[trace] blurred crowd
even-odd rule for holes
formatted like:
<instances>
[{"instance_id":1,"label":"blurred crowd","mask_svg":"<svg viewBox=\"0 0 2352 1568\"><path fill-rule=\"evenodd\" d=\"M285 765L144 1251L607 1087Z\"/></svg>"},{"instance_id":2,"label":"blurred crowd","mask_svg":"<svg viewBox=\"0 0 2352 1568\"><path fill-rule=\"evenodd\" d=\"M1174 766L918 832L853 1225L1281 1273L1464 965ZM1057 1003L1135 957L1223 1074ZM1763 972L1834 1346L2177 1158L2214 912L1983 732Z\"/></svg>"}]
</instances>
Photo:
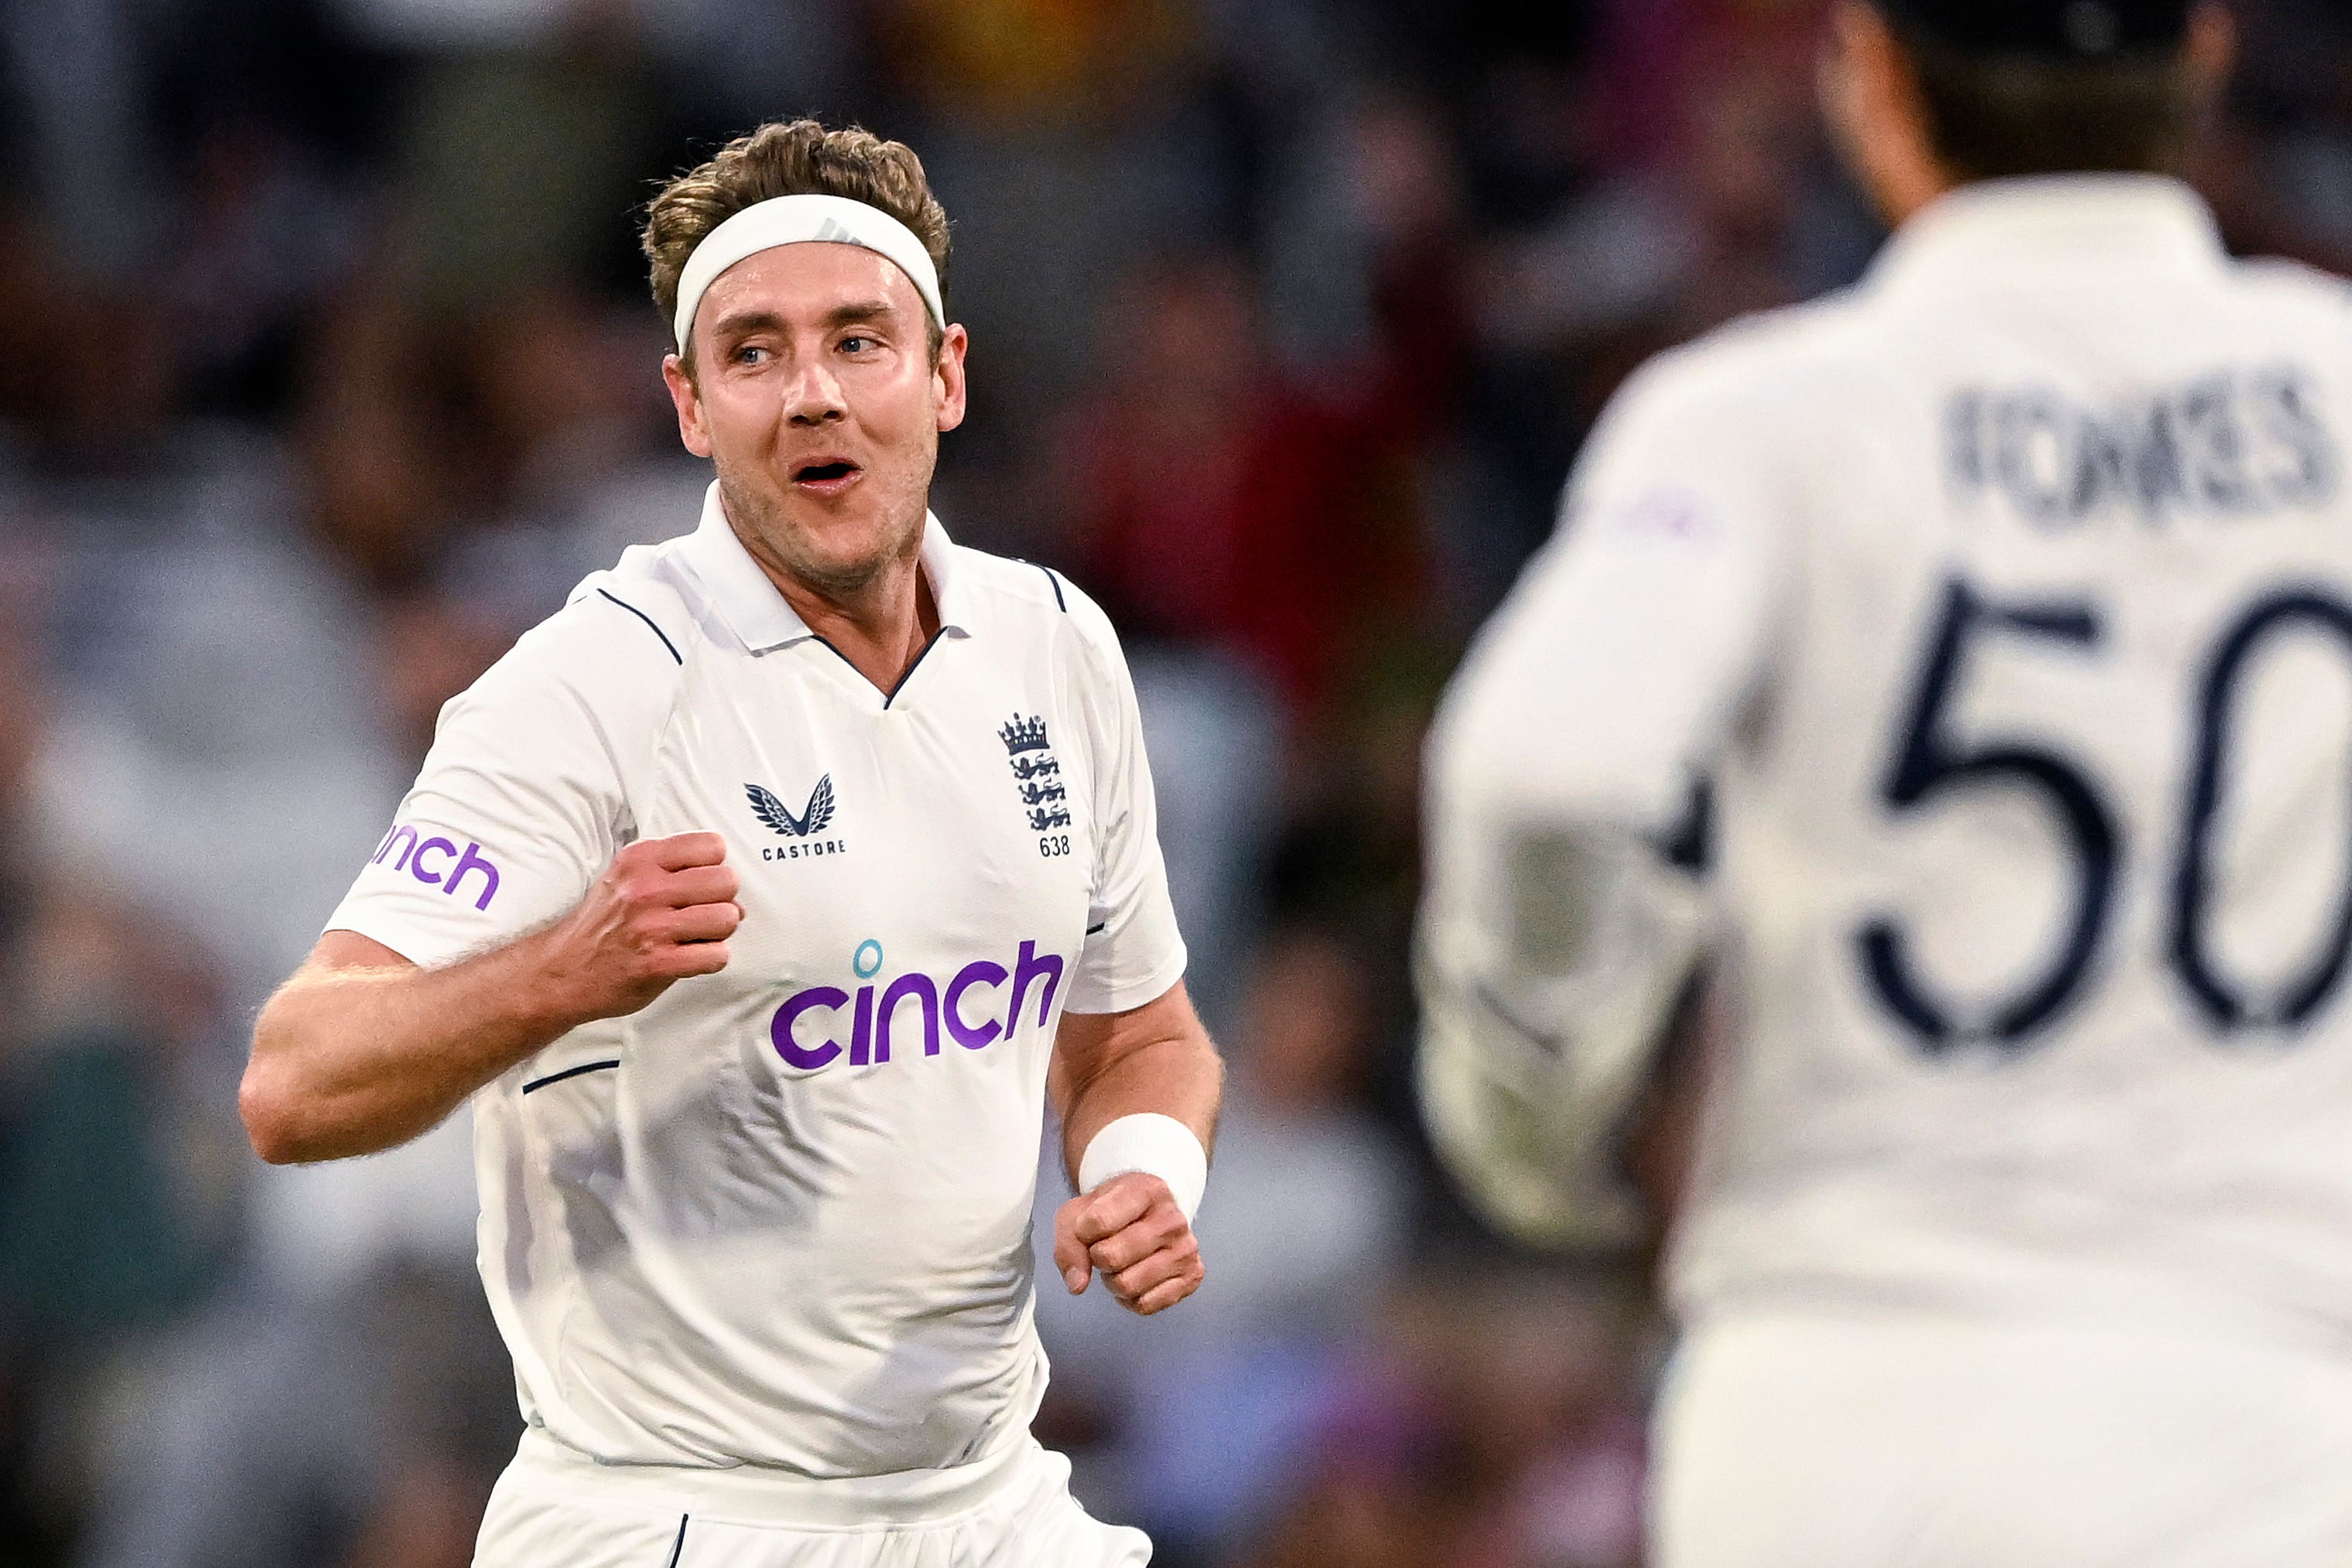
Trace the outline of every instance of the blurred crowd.
<instances>
[{"instance_id":1,"label":"blurred crowd","mask_svg":"<svg viewBox=\"0 0 2352 1568\"><path fill-rule=\"evenodd\" d=\"M946 444L934 507L960 540L1060 567L1110 608L1135 660L1195 993L1233 1067L1198 1300L1148 1323L1047 1290L1038 1311L1057 1374L1040 1431L1076 1458L1082 1498L1155 1532L1167 1568L1625 1568L1638 1562L1643 1406L1664 1345L1642 1259L1531 1260L1483 1232L1428 1160L1411 1105L1408 972L1420 732L1454 656L1538 542L1585 430L1633 363L1732 317L1850 282L1881 235L1821 138L1812 103L1813 0L0 0L0 1563L108 1568L435 1568L466 1563L478 1511L519 1431L509 1369L474 1280L466 1119L389 1156L313 1169L267 1169L247 1153L234 1106L248 1026L381 835L448 697L623 547L690 528L705 475L677 446L634 227L653 183L762 120L807 111L908 141L956 223L948 297L972 333L972 417ZM2338 265L2352 255L2352 26L2338 0L2244 0L2248 62L2197 171L2234 246Z\"/></svg>"}]
</instances>

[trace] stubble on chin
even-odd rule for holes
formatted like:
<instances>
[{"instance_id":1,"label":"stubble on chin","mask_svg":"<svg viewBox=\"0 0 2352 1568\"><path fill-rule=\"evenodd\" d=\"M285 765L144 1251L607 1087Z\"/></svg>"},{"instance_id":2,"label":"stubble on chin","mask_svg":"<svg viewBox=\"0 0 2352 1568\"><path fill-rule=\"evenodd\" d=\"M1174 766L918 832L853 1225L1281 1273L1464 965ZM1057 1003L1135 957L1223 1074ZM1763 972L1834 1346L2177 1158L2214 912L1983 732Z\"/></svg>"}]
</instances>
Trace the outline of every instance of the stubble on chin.
<instances>
[{"instance_id":1,"label":"stubble on chin","mask_svg":"<svg viewBox=\"0 0 2352 1568\"><path fill-rule=\"evenodd\" d=\"M772 500L753 487L733 485L723 472L718 478L727 515L740 531L751 535L755 552L826 598L839 600L856 597L877 580L893 562L911 553L918 546L924 526L923 513L917 509L909 521L890 527L866 555L847 560L820 557L811 549Z\"/></svg>"}]
</instances>

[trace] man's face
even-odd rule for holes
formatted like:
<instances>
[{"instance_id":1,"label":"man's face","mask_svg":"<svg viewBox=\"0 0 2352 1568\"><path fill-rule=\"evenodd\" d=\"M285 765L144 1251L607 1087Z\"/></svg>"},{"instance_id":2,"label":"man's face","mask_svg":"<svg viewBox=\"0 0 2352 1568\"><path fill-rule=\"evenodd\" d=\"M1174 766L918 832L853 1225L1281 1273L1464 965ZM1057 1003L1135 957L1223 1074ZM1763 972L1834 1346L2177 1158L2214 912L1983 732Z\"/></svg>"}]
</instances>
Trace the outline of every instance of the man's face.
<instances>
[{"instance_id":1,"label":"man's face","mask_svg":"<svg viewBox=\"0 0 2352 1568\"><path fill-rule=\"evenodd\" d=\"M896 559L909 559L919 546L940 434L959 425L964 413L964 329L951 326L936 358L929 350L927 311L910 279L879 254L846 244L803 243L757 252L719 275L700 299L692 329L693 374L672 354L663 367L688 450L713 459L728 516L763 562L832 597L856 593Z\"/></svg>"}]
</instances>

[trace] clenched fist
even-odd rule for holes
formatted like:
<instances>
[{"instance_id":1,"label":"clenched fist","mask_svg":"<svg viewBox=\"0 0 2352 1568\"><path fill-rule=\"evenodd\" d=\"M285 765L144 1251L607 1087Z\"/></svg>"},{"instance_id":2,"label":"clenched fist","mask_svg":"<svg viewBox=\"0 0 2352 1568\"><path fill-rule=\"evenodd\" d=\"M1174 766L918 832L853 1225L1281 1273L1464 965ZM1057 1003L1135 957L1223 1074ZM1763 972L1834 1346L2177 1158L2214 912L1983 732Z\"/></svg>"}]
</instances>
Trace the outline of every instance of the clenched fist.
<instances>
[{"instance_id":1,"label":"clenched fist","mask_svg":"<svg viewBox=\"0 0 2352 1568\"><path fill-rule=\"evenodd\" d=\"M1199 1288L1205 1275L1197 1239L1164 1181L1156 1176L1132 1171L1103 1182L1091 1192L1069 1199L1056 1213L1054 1253L1056 1265L1072 1294L1083 1293L1093 1271L1099 1270L1117 1301L1139 1315L1151 1315L1184 1299Z\"/></svg>"},{"instance_id":2,"label":"clenched fist","mask_svg":"<svg viewBox=\"0 0 2352 1568\"><path fill-rule=\"evenodd\" d=\"M636 1012L682 977L716 972L730 962L728 940L742 920L736 873L723 864L726 843L717 833L698 832L638 842L621 851L571 912L546 928L456 963L424 968L356 930L329 930L306 965L262 1009L238 1105L257 1153L273 1164L330 1159L379 1152L426 1132L483 1085L583 1022Z\"/></svg>"},{"instance_id":3,"label":"clenched fist","mask_svg":"<svg viewBox=\"0 0 2352 1568\"><path fill-rule=\"evenodd\" d=\"M620 852L571 914L541 934L544 983L552 988L562 1009L581 1021L634 1014L682 977L717 973L730 962L728 941L742 920L736 872L723 864L726 841L715 832L693 832L633 843Z\"/></svg>"}]
</instances>

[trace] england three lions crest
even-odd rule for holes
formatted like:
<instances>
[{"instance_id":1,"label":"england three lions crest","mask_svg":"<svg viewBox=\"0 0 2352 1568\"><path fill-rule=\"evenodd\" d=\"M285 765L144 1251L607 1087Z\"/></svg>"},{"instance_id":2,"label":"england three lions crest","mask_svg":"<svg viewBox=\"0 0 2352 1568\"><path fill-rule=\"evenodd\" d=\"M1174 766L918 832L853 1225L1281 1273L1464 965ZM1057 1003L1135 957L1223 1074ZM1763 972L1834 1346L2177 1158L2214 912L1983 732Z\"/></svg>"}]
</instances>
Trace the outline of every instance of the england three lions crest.
<instances>
[{"instance_id":1,"label":"england three lions crest","mask_svg":"<svg viewBox=\"0 0 2352 1568\"><path fill-rule=\"evenodd\" d=\"M1058 759L1054 754L1046 720L1043 716L1024 716L1016 712L997 732L1004 745L1025 819L1032 831L1048 836L1040 841L1044 853L1067 853L1069 844L1066 830L1073 824Z\"/></svg>"}]
</instances>

